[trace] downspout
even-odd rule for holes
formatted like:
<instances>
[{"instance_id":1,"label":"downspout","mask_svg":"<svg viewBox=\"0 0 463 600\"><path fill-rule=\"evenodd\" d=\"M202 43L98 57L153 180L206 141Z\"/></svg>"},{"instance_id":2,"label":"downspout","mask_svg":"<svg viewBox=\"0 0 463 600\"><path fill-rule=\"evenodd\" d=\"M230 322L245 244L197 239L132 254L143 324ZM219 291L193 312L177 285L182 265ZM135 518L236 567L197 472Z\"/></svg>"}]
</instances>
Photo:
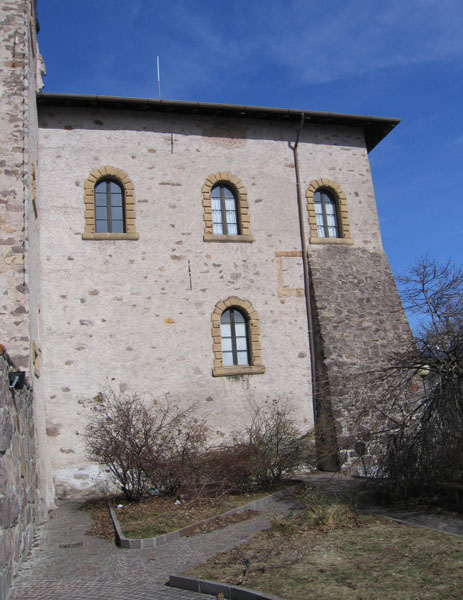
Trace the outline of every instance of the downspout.
<instances>
[{"instance_id":1,"label":"downspout","mask_svg":"<svg viewBox=\"0 0 463 600\"><path fill-rule=\"evenodd\" d=\"M315 424L318 422L317 387L317 379L315 346L315 342L313 326L312 307L310 293L309 272L309 268L307 246L305 233L303 203L301 191L300 177L298 155L298 145L305 119L305 114L301 112L301 120L295 143L293 145L289 142L289 147L293 150L296 180L296 186L298 207L299 225L303 267L304 283L304 290L307 321L312 383L312 396L314 420Z\"/></svg>"}]
</instances>

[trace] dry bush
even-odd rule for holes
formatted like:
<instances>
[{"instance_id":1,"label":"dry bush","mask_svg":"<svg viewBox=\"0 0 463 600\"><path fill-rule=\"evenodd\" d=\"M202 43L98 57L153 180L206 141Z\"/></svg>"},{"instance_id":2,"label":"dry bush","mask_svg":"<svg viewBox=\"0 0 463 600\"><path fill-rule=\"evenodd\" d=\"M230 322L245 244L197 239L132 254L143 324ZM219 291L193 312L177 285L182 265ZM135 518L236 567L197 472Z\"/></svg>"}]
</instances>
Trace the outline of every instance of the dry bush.
<instances>
[{"instance_id":1,"label":"dry bush","mask_svg":"<svg viewBox=\"0 0 463 600\"><path fill-rule=\"evenodd\" d=\"M85 439L89 458L106 467L129 501L138 500L150 490L160 494L174 493L197 468L199 454L203 451L206 437L206 426L191 416L191 409L182 411L176 405L154 402L149 409L138 395L118 395L109 388L96 397L91 416L85 432Z\"/></svg>"},{"instance_id":2,"label":"dry bush","mask_svg":"<svg viewBox=\"0 0 463 600\"><path fill-rule=\"evenodd\" d=\"M239 439L235 439L233 444L207 448L206 443L207 430L205 423L194 418L191 409L181 411L176 405L154 402L149 408L138 395L118 395L109 389L97 396L85 435L89 458L106 467L128 500L138 500L149 493L161 495L177 495L190 500L216 497L226 493L241 493L255 488L265 489L294 472L303 462L303 450L306 445L290 416L288 409L275 402L254 410L250 423Z\"/></svg>"},{"instance_id":3,"label":"dry bush","mask_svg":"<svg viewBox=\"0 0 463 600\"><path fill-rule=\"evenodd\" d=\"M159 431L150 454L147 456L144 468L152 488L155 492L161 495L172 495L178 492L184 495L190 495L194 493L194 488L198 486L202 471L202 459L205 449L207 429L204 423L191 416L188 411L182 412L169 408L170 413L159 428Z\"/></svg>"},{"instance_id":4,"label":"dry bush","mask_svg":"<svg viewBox=\"0 0 463 600\"><path fill-rule=\"evenodd\" d=\"M254 457L250 447L246 444L236 443L232 445L224 445L216 447L210 449L204 457L204 481L207 481L208 488L218 494L230 492L233 493L238 493L247 491L253 487L254 477Z\"/></svg>"},{"instance_id":5,"label":"dry bush","mask_svg":"<svg viewBox=\"0 0 463 600\"><path fill-rule=\"evenodd\" d=\"M146 408L137 396L121 398L109 389L105 393L101 393L96 396L90 420L86 428L85 437L88 457L108 469L128 500L138 499L146 490L149 483L144 468L145 458L155 433L155 426L152 418Z\"/></svg>"},{"instance_id":6,"label":"dry bush","mask_svg":"<svg viewBox=\"0 0 463 600\"><path fill-rule=\"evenodd\" d=\"M379 466L378 474L385 478L384 492L393 499L406 500L415 499L437 488L440 482L463 482L463 271L448 263L442 265L425 257L415 265L408 276L401 279L403 299L408 309L421 319L416 329L414 343L392 358L390 363L381 374L385 384L382 402L383 412L388 414L389 431L385 437L384 450Z\"/></svg>"},{"instance_id":7,"label":"dry bush","mask_svg":"<svg viewBox=\"0 0 463 600\"><path fill-rule=\"evenodd\" d=\"M250 422L241 433L233 435L233 443L210 448L200 456L200 465L196 473L200 477L190 484L190 490L195 488L195 494L205 496L215 496L225 493L243 493L252 490L269 488L291 474L305 463L305 454L310 443L305 436L301 436L290 415L288 408L275 401L262 407L254 407Z\"/></svg>"},{"instance_id":8,"label":"dry bush","mask_svg":"<svg viewBox=\"0 0 463 600\"><path fill-rule=\"evenodd\" d=\"M247 477L256 485L261 488L269 487L283 478L292 474L305 462L303 458L305 443L291 416L288 408L277 401L272 402L261 407L255 407L250 423L240 435L235 435L235 444L242 456L247 458Z\"/></svg>"}]
</instances>

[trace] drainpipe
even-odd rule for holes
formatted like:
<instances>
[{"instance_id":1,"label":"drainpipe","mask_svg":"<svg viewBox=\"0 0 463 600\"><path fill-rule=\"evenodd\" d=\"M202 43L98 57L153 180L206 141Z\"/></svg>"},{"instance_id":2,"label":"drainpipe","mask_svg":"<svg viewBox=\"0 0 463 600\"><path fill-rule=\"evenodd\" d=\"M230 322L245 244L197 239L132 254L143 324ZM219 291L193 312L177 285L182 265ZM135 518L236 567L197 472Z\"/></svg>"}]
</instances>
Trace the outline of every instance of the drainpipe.
<instances>
[{"instance_id":1,"label":"drainpipe","mask_svg":"<svg viewBox=\"0 0 463 600\"><path fill-rule=\"evenodd\" d=\"M298 209L300 237L301 242L304 282L304 290L307 320L312 382L312 396L314 419L316 424L318 420L317 391L317 375L316 366L315 343L313 327L312 307L310 295L309 272L309 268L307 246L305 233L303 203L301 191L300 177L298 155L298 144L303 127L305 118L305 114L301 112L301 120L295 143L293 144L289 143L289 147L293 150L295 168Z\"/></svg>"}]
</instances>

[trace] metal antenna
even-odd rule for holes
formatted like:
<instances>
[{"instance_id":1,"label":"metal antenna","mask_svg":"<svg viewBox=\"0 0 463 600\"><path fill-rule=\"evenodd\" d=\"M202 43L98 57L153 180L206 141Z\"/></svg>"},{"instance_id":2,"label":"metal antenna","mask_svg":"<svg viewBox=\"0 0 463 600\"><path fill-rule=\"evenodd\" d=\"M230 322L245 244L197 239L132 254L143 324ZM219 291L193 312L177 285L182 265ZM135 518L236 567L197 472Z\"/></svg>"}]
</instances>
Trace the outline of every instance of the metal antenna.
<instances>
[{"instance_id":1,"label":"metal antenna","mask_svg":"<svg viewBox=\"0 0 463 600\"><path fill-rule=\"evenodd\" d=\"M161 94L160 75L160 69L159 56L157 56L157 74L158 92L158 97L160 101L161 99Z\"/></svg>"}]
</instances>

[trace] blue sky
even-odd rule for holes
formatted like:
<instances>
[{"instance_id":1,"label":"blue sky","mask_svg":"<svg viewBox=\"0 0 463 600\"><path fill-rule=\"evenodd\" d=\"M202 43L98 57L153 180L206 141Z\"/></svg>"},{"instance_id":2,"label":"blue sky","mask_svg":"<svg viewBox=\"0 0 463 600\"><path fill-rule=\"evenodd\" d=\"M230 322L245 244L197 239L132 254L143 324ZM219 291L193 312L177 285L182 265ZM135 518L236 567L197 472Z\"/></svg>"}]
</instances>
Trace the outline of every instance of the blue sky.
<instances>
[{"instance_id":1,"label":"blue sky","mask_svg":"<svg viewBox=\"0 0 463 600\"><path fill-rule=\"evenodd\" d=\"M40 24L39 45L47 67L44 91L138 97L157 97L156 56L160 56L162 98L170 99L294 108L401 118L402 122L370 155L384 245L394 273L402 273L419 257L427 253L435 259L463 264L463 169L463 1L457 0L174 0L38 0L38 14Z\"/></svg>"}]
</instances>

